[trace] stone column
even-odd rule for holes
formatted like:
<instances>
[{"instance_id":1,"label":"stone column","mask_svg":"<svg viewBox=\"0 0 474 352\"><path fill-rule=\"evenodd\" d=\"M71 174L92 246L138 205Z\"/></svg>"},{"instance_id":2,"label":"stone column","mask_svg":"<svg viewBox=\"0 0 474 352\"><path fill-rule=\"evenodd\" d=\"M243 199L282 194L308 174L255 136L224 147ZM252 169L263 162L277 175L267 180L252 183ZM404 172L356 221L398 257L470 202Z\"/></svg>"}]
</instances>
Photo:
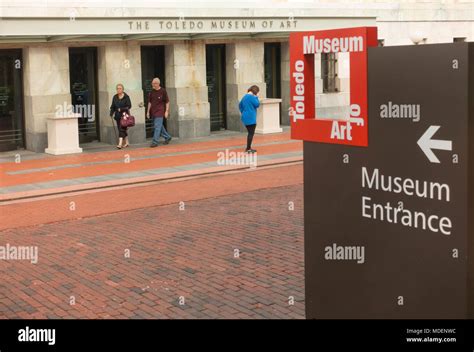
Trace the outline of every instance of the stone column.
<instances>
[{"instance_id":1,"label":"stone column","mask_svg":"<svg viewBox=\"0 0 474 352\"><path fill-rule=\"evenodd\" d=\"M281 119L282 125L290 125L290 118L289 114L290 104L290 59L289 42L282 42L281 45L281 100L282 98L281 107Z\"/></svg>"},{"instance_id":2,"label":"stone column","mask_svg":"<svg viewBox=\"0 0 474 352\"><path fill-rule=\"evenodd\" d=\"M110 118L109 111L110 106L113 97L116 93L116 84L123 83L125 92L130 96L132 106L131 113L135 118L136 125L129 129L129 137L130 143L144 143L146 138L145 127L145 109L138 104L143 103L143 92L141 82L141 65L140 46L135 43L112 43L98 48L98 77L99 105L100 141L116 145L117 141L113 128L118 134L115 122Z\"/></svg>"},{"instance_id":3,"label":"stone column","mask_svg":"<svg viewBox=\"0 0 474 352\"><path fill-rule=\"evenodd\" d=\"M208 99L208 94L206 82L206 69L205 44L200 42L195 42L187 41L183 43L165 45L165 63L166 87L170 100L170 115L168 119L168 130L172 136L177 136L181 138L192 138L210 135L210 111Z\"/></svg>"},{"instance_id":4,"label":"stone column","mask_svg":"<svg viewBox=\"0 0 474 352\"><path fill-rule=\"evenodd\" d=\"M54 116L57 112L61 113L64 107L71 103L69 76L69 56L67 47L46 47L26 47L23 51L24 69L23 73L24 87L25 121L26 149L36 152L43 152L47 146L47 118Z\"/></svg>"},{"instance_id":5,"label":"stone column","mask_svg":"<svg viewBox=\"0 0 474 352\"><path fill-rule=\"evenodd\" d=\"M250 86L254 84L260 86L260 97L266 98L266 84L264 81L264 42L248 41L246 42L239 42L230 44L226 44L226 75L227 117L227 130L244 131L245 129L241 122L238 105L241 98L247 91Z\"/></svg>"},{"instance_id":6,"label":"stone column","mask_svg":"<svg viewBox=\"0 0 474 352\"><path fill-rule=\"evenodd\" d=\"M338 82L337 80L339 92L346 96L345 100L348 104L350 100L350 53L338 53L337 61L338 60L337 66Z\"/></svg>"}]
</instances>

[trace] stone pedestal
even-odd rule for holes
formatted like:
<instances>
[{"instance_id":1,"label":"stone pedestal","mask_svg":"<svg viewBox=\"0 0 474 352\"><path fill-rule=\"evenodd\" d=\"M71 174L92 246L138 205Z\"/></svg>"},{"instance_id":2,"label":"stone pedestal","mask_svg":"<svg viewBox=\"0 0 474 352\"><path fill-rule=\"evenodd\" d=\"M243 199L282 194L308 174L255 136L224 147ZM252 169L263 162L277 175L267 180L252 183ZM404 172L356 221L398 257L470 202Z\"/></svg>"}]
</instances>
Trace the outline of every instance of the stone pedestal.
<instances>
[{"instance_id":1,"label":"stone pedestal","mask_svg":"<svg viewBox=\"0 0 474 352\"><path fill-rule=\"evenodd\" d=\"M60 155L76 153L81 153L83 149L79 147L78 122L78 118L81 114L73 114L69 116L59 116L49 117L47 120L48 148L45 149L45 153L56 155Z\"/></svg>"},{"instance_id":2,"label":"stone pedestal","mask_svg":"<svg viewBox=\"0 0 474 352\"><path fill-rule=\"evenodd\" d=\"M257 134L261 134L278 133L282 132L282 128L280 126L280 104L282 101L282 99L272 99L268 98L260 100L260 106L257 110L257 127L255 131Z\"/></svg>"}]
</instances>

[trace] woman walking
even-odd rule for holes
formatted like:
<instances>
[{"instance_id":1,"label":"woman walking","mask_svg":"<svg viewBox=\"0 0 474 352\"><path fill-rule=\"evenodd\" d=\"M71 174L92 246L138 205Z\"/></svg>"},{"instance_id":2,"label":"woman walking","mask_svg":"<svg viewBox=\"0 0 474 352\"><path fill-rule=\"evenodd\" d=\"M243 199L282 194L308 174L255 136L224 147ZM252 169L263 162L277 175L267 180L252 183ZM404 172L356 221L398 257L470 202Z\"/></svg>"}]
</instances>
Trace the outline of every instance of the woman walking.
<instances>
[{"instance_id":1,"label":"woman walking","mask_svg":"<svg viewBox=\"0 0 474 352\"><path fill-rule=\"evenodd\" d=\"M250 153L254 153L257 151L251 148L252 142L256 127L257 108L258 108L260 104L259 99L259 87L253 84L248 90L241 100L239 104L239 109L241 113L241 119L243 123L247 129L248 133L247 140L247 144L245 152Z\"/></svg>"},{"instance_id":2,"label":"woman walking","mask_svg":"<svg viewBox=\"0 0 474 352\"><path fill-rule=\"evenodd\" d=\"M114 95L110 109L110 116L113 116L117 124L118 129L119 133L119 138L118 142L117 149L121 149L129 146L128 140L128 136L127 127L121 127L120 121L124 113L128 114L132 106L130 98L124 91L124 86L119 83L116 87L117 94Z\"/></svg>"}]
</instances>

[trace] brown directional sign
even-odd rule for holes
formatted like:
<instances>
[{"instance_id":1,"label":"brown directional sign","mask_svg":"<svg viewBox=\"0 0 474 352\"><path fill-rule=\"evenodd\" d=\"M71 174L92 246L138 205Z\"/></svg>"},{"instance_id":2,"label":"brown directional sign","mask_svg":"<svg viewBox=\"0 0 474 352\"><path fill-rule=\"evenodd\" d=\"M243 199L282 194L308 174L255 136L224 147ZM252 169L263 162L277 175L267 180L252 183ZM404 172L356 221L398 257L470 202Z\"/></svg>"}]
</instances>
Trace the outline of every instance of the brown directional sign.
<instances>
[{"instance_id":1,"label":"brown directional sign","mask_svg":"<svg viewBox=\"0 0 474 352\"><path fill-rule=\"evenodd\" d=\"M357 147L309 142L304 142L305 255L306 318L474 318L474 43L454 43L450 44L369 48L368 63L369 147Z\"/></svg>"}]
</instances>

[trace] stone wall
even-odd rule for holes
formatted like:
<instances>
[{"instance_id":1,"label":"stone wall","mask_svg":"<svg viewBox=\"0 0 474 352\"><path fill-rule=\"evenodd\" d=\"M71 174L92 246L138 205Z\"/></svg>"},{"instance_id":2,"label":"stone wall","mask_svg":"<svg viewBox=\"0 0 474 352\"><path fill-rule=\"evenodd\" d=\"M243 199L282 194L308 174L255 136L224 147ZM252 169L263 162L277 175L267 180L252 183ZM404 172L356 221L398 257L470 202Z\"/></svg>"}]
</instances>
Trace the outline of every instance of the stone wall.
<instances>
[{"instance_id":1,"label":"stone wall","mask_svg":"<svg viewBox=\"0 0 474 352\"><path fill-rule=\"evenodd\" d=\"M210 135L210 114L208 98L207 97L205 44L202 42L187 41L182 43L176 44L166 45L165 50L165 69L167 90L170 100L170 115L168 121L168 129L172 136L178 136L181 138L192 138L206 136Z\"/></svg>"}]
</instances>

